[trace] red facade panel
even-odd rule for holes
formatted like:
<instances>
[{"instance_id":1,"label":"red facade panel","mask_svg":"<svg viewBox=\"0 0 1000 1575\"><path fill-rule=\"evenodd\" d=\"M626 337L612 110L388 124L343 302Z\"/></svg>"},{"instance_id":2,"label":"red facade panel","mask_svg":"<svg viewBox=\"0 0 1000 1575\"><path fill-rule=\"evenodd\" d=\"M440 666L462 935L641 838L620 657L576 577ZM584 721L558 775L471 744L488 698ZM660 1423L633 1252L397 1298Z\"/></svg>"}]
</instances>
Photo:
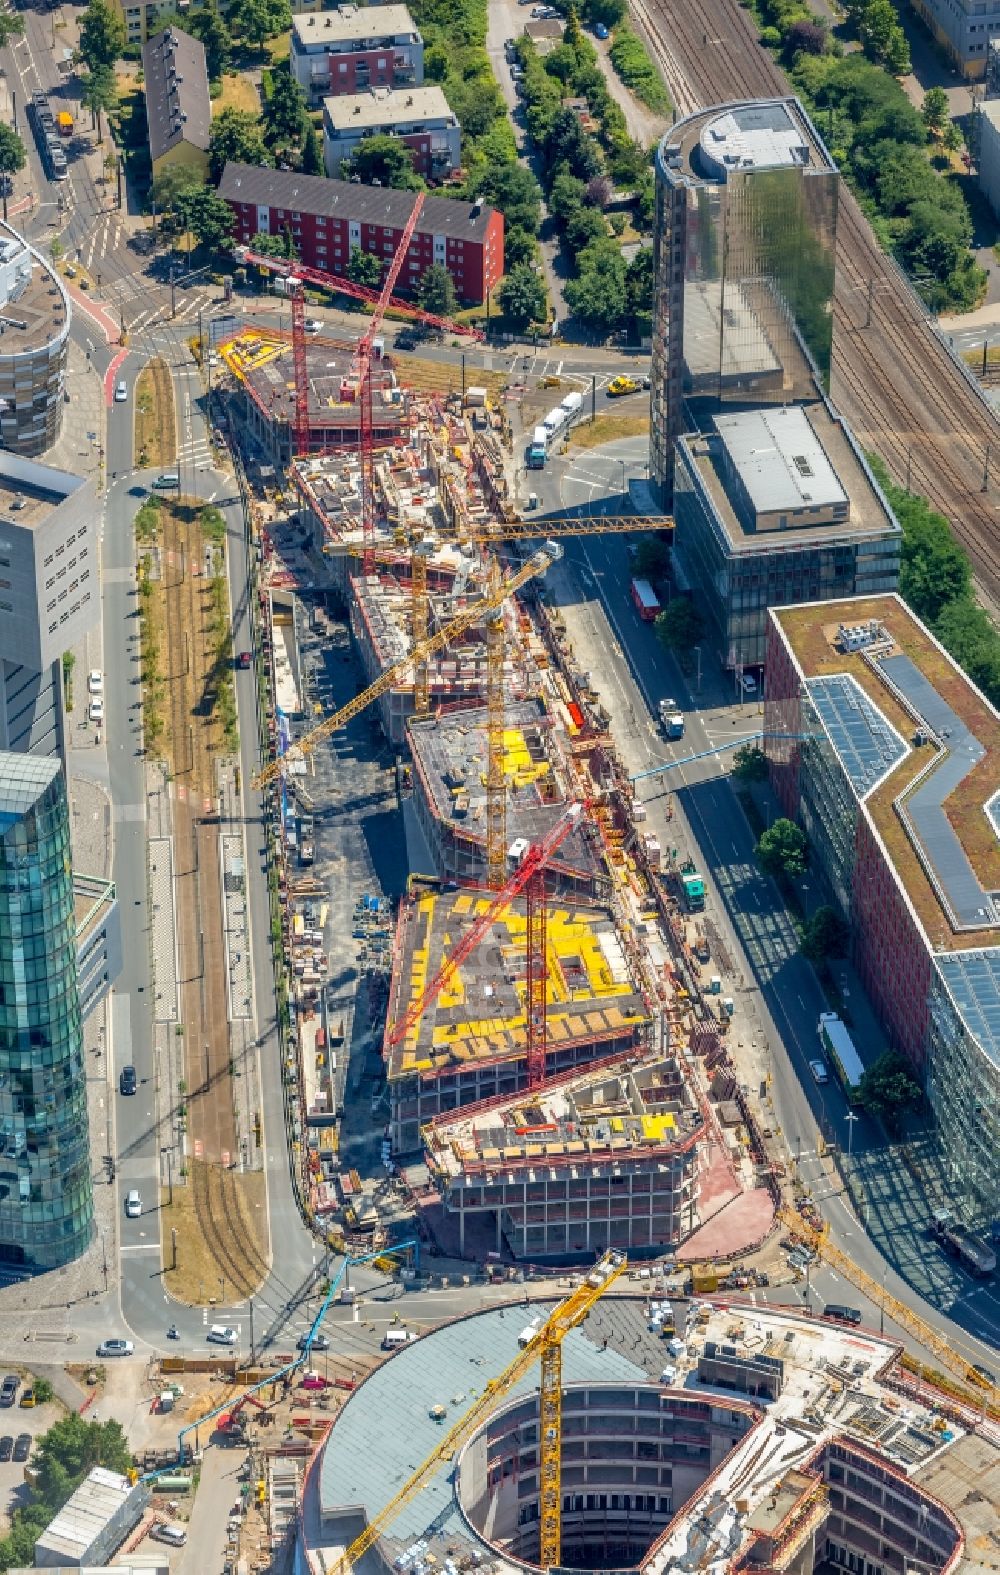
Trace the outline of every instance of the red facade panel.
<instances>
[{"instance_id":1,"label":"red facade panel","mask_svg":"<svg viewBox=\"0 0 1000 1575\"><path fill-rule=\"evenodd\" d=\"M461 302L481 305L503 274L503 217L498 211L490 215L484 239L447 237L445 260ZM296 218L291 210L268 208L267 229L272 235L290 231L301 261L307 266L342 275L350 259L350 222L343 217L329 218L302 212ZM418 231L413 237L397 288L401 295L415 289L423 273L434 260L433 234ZM364 223L360 228L360 245L364 251L378 256L386 269L401 242L402 229ZM261 227L256 205L230 201L238 223L233 240L248 245Z\"/></svg>"},{"instance_id":2,"label":"red facade panel","mask_svg":"<svg viewBox=\"0 0 1000 1575\"><path fill-rule=\"evenodd\" d=\"M853 956L859 977L894 1047L902 1051L922 1077L929 1016L929 999L932 965L926 943L900 890L886 854L864 814L858 816L852 906Z\"/></svg>"}]
</instances>

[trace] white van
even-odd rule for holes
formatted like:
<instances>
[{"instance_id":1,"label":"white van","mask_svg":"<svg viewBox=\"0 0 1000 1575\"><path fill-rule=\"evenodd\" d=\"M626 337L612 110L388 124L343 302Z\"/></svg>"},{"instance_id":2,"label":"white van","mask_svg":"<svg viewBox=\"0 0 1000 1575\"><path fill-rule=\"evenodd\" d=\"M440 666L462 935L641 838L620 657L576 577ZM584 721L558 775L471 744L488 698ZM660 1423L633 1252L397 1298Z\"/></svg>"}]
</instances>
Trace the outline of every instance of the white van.
<instances>
[{"instance_id":1,"label":"white van","mask_svg":"<svg viewBox=\"0 0 1000 1575\"><path fill-rule=\"evenodd\" d=\"M413 1333L404 1329L393 1328L388 1330L383 1338L382 1345L382 1350L395 1350L412 1342L416 1337Z\"/></svg>"},{"instance_id":2,"label":"white van","mask_svg":"<svg viewBox=\"0 0 1000 1575\"><path fill-rule=\"evenodd\" d=\"M238 1338L237 1330L229 1326L212 1325L207 1334L206 1338L208 1342L230 1346L236 1345Z\"/></svg>"},{"instance_id":3,"label":"white van","mask_svg":"<svg viewBox=\"0 0 1000 1575\"><path fill-rule=\"evenodd\" d=\"M149 1535L152 1539L174 1547L179 1547L185 1545L187 1538L187 1532L184 1527L173 1523L157 1523L150 1530Z\"/></svg>"}]
</instances>

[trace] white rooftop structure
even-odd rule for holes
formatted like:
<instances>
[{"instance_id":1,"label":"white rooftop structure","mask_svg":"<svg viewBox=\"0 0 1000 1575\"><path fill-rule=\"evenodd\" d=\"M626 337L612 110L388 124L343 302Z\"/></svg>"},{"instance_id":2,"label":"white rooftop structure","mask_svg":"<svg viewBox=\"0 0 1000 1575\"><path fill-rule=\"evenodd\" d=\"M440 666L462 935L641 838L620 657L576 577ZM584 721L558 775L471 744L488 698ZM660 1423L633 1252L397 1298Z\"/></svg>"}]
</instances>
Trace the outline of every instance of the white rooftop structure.
<instances>
[{"instance_id":1,"label":"white rooftop structure","mask_svg":"<svg viewBox=\"0 0 1000 1575\"><path fill-rule=\"evenodd\" d=\"M399 133L432 122L451 124L456 119L441 88L435 84L398 89L371 89L360 94L328 97L324 100L325 125L335 134L374 130L390 126Z\"/></svg>"},{"instance_id":2,"label":"white rooftop structure","mask_svg":"<svg viewBox=\"0 0 1000 1575\"><path fill-rule=\"evenodd\" d=\"M825 451L804 410L798 406L767 408L714 417L714 424L725 445L731 465L738 476L757 516L786 511L790 514L848 506L848 498Z\"/></svg>"},{"instance_id":3,"label":"white rooftop structure","mask_svg":"<svg viewBox=\"0 0 1000 1575\"><path fill-rule=\"evenodd\" d=\"M713 174L724 181L730 171L805 166L810 163L810 150L801 129L783 101L739 105L710 120L702 129L699 141L700 149Z\"/></svg>"},{"instance_id":4,"label":"white rooftop structure","mask_svg":"<svg viewBox=\"0 0 1000 1575\"><path fill-rule=\"evenodd\" d=\"M380 41L407 42L415 38L417 30L407 7L399 4L357 7L352 5L345 5L337 9L294 15L293 30L297 43L304 48L334 49L339 45L369 42L376 47Z\"/></svg>"}]
</instances>

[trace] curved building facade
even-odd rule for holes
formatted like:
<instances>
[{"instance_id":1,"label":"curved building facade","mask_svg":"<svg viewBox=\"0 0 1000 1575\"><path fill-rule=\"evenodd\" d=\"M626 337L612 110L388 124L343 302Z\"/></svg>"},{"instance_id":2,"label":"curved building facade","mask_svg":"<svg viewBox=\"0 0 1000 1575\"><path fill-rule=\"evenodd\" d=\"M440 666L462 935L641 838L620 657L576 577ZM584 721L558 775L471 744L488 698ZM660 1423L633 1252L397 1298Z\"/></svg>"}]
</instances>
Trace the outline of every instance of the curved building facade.
<instances>
[{"instance_id":1,"label":"curved building facade","mask_svg":"<svg viewBox=\"0 0 1000 1575\"><path fill-rule=\"evenodd\" d=\"M71 307L65 288L49 262L9 226L0 224L0 445L24 457L40 456L55 444L61 428Z\"/></svg>"},{"instance_id":2,"label":"curved building facade","mask_svg":"<svg viewBox=\"0 0 1000 1575\"><path fill-rule=\"evenodd\" d=\"M63 770L57 759L0 753L0 1262L38 1270L57 1268L80 1256L93 1238L93 1208L81 1018L77 979L77 940L70 852L70 826Z\"/></svg>"},{"instance_id":3,"label":"curved building facade","mask_svg":"<svg viewBox=\"0 0 1000 1575\"><path fill-rule=\"evenodd\" d=\"M677 437L698 425L698 409L713 413L727 406L787 405L817 397L817 384L827 386L832 344L832 311L839 173L799 101L789 98L717 106L679 121L664 138L656 154L656 215L654 233L654 309L651 390L651 476L666 508L672 502L674 447Z\"/></svg>"}]
</instances>

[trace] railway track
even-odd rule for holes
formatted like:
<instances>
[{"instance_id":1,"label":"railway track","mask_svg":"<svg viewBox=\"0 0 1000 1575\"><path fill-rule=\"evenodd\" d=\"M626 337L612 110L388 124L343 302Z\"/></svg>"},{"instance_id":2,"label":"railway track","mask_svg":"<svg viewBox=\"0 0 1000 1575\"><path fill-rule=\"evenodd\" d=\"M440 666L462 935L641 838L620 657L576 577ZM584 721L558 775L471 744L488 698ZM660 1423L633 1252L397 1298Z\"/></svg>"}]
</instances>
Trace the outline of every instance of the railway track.
<instances>
[{"instance_id":1,"label":"railway track","mask_svg":"<svg viewBox=\"0 0 1000 1575\"><path fill-rule=\"evenodd\" d=\"M1000 605L1000 548L997 541L999 493L987 476L992 460L1000 480L1000 425L974 381L954 359L929 320L925 308L890 257L883 255L854 196L842 185L839 207L831 396L863 447L882 457L895 480L925 494L947 518L971 560L983 600L995 611ZM660 64L681 113L718 102L789 94L793 90L769 54L759 45L752 16L731 0L680 0L668 10L663 0L633 0L637 21Z\"/></svg>"}]
</instances>

